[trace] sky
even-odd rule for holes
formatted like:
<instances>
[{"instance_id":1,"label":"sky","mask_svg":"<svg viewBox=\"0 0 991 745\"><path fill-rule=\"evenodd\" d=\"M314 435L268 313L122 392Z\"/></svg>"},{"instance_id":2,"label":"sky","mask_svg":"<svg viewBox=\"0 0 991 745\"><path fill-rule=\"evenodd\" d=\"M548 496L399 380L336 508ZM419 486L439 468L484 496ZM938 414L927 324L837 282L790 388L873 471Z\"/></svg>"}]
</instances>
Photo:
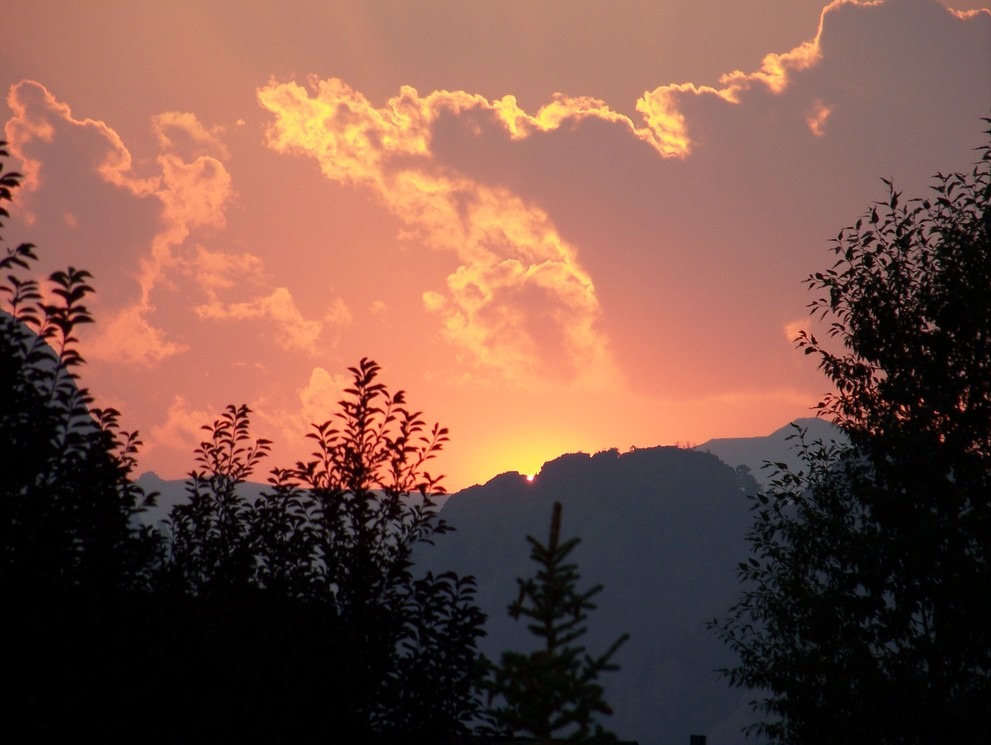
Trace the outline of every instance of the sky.
<instances>
[{"instance_id":1,"label":"sky","mask_svg":"<svg viewBox=\"0 0 991 745\"><path fill-rule=\"evenodd\" d=\"M37 245L40 275L72 264L94 273L93 324L82 332L83 379L100 405L121 409L124 428L141 432L140 469L179 479L191 469L201 429L232 403L252 407L254 432L275 442L266 470L308 458L307 427L330 418L349 381L348 368L367 356L382 365L381 380L451 434L444 452L432 466L452 492L509 470L531 473L557 454L762 435L809 414L830 385L793 343L798 329L811 328L805 277L832 264L831 240L885 195L884 177L907 196L924 196L935 173L969 169L991 113L991 12L965 0L743 0L534 0L527 2L300 0L293 3L177 0L172 2L4 0L0 14L0 122L13 155L5 165L26 175L3 235L7 248L27 240Z\"/></svg>"}]
</instances>

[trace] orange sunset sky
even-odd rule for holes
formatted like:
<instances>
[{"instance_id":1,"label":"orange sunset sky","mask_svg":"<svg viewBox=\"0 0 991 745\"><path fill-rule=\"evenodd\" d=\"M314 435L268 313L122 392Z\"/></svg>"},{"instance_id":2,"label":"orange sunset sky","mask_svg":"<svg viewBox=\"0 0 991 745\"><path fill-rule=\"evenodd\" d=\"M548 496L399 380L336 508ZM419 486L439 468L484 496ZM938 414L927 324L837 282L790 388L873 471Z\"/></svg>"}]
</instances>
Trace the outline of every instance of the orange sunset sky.
<instances>
[{"instance_id":1,"label":"orange sunset sky","mask_svg":"<svg viewBox=\"0 0 991 745\"><path fill-rule=\"evenodd\" d=\"M83 378L101 405L121 408L125 427L142 434L141 469L178 479L192 467L199 429L231 402L251 405L257 434L276 441L268 466L287 466L306 455L306 424L328 418L351 366L364 355L379 361L389 387L406 389L412 405L451 430L451 441L437 466L451 491L511 469L529 473L560 453L764 434L808 414L829 384L792 342L807 321L804 277L831 264L830 240L885 193L881 176L910 196L922 196L934 173L969 168L991 112L991 12L964 0L819 1L815 0L563 0L522 2L309 0L305 2L4 0L0 8L0 121L13 154L6 165L26 175L3 234L7 246L35 242L44 274L71 263L95 274L94 324L82 334Z\"/></svg>"}]
</instances>

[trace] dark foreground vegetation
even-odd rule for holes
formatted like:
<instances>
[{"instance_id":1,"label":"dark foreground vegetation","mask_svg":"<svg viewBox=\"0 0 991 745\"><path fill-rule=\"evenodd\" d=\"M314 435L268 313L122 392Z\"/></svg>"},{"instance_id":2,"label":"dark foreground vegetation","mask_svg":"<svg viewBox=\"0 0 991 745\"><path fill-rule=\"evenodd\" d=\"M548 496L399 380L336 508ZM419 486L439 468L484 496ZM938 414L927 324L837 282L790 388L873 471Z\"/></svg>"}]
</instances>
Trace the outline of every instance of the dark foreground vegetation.
<instances>
[{"instance_id":1,"label":"dark foreground vegetation","mask_svg":"<svg viewBox=\"0 0 991 745\"><path fill-rule=\"evenodd\" d=\"M828 322L827 341L802 332L797 345L815 358L836 389L819 406L850 438L847 446L797 441L804 467L792 471L779 464L769 489L754 496L750 559L739 568L745 591L726 619L712 625L739 656L739 664L725 672L734 685L755 689L761 720L754 730L776 743L979 743L991 739L991 209L991 145L985 145L971 173L939 175L930 198L905 200L888 182L888 198L836 237L834 266L809 278L811 316Z\"/></svg>"},{"instance_id":2,"label":"dark foreground vegetation","mask_svg":"<svg viewBox=\"0 0 991 745\"><path fill-rule=\"evenodd\" d=\"M428 425L378 380L379 366L367 359L351 370L354 382L334 419L313 428L313 460L273 471L266 492L251 502L238 489L265 457L269 442L251 437L248 408L231 406L207 430L187 482L188 500L173 509L165 531L142 526L137 514L154 500L131 481L139 440L119 430L117 411L90 410L91 398L75 374L83 361L77 350L76 329L91 320L85 306L89 274L71 268L51 276L48 289L25 277L35 258L32 246L20 245L0 259L7 311L0 319L0 437L3 560L0 580L9 627L4 674L15 684L4 700L6 724L41 734L50 731L150 734L165 726L177 740L300 739L330 733L345 742L400 741L420 735L441 743L464 732L479 708L475 685L483 668L475 647L484 618L473 602L473 580L450 573L414 575L412 549L448 531L431 501L442 489L424 467L448 438L444 429ZM0 198L8 199L18 175L6 174Z\"/></svg>"},{"instance_id":3,"label":"dark foreground vegetation","mask_svg":"<svg viewBox=\"0 0 991 745\"><path fill-rule=\"evenodd\" d=\"M593 741L610 738L599 719L609 712L597 675L610 669L623 636L597 656L579 642L597 585L583 591L569 555L577 539L561 539L558 511L547 544L530 538L537 576L521 581L511 613L526 620L543 647L529 654L508 653L494 666L477 651L484 627L472 577L417 571L413 554L451 530L433 506L443 487L425 468L448 437L379 381L379 367L368 359L351 368L353 384L331 419L312 428L310 460L270 471L267 489L249 500L240 487L257 471L271 444L251 434L249 409L232 405L207 427L187 483L188 498L172 510L165 530L144 526L138 515L155 500L133 482L139 439L119 428L119 411L97 409L80 379L76 329L92 320L86 308L90 276L72 267L52 274L46 287L31 278L35 250L26 243L0 254L0 551L0 583L6 623L4 724L39 735L89 733L112 738L373 742L458 742L481 724L494 732ZM930 200L905 200L890 186L888 199L836 238L836 264L809 279L812 315L829 322L826 341L804 333L798 341L837 388L819 407L842 428L850 444L798 443L804 466L796 472L780 466L769 487L754 494L749 559L740 565L741 598L712 628L740 658L726 673L731 684L753 690L757 734L776 743L928 743L985 741L991 731L991 212L991 146L985 146L972 173L940 176ZM19 176L0 170L0 227Z\"/></svg>"},{"instance_id":4,"label":"dark foreground vegetation","mask_svg":"<svg viewBox=\"0 0 991 745\"><path fill-rule=\"evenodd\" d=\"M474 579L449 572L416 574L412 552L450 531L433 502L444 488L425 468L447 440L447 430L427 423L379 380L379 365L365 358L351 370L352 383L333 418L312 427L312 459L270 472L267 490L250 500L242 488L268 453L270 442L252 436L247 406L230 406L206 430L187 481L187 499L173 508L163 531L143 525L138 516L155 501L132 480L140 440L119 429L119 411L91 409L92 398L79 379L78 327L92 321L84 301L92 291L89 273L73 268L51 274L47 287L30 278L35 247L23 243L0 257L3 312L0 317L0 502L2 506L0 584L9 623L4 675L15 685L4 698L5 726L40 735L77 733L184 741L301 741L327 738L346 743L457 742L488 719L481 699L483 678L502 669L486 662L476 648L485 618L474 602ZM577 739L609 737L601 727L589 728L597 711L580 705L565 721ZM0 172L0 205L10 199L20 175ZM595 675L586 674L567 691L578 698L594 688ZM500 674L501 684L526 697L533 684ZM549 657L578 654L573 632ZM486 730L495 737L515 731L491 721ZM551 612L569 615L574 609L558 605ZM547 717L566 704L550 706Z\"/></svg>"}]
</instances>

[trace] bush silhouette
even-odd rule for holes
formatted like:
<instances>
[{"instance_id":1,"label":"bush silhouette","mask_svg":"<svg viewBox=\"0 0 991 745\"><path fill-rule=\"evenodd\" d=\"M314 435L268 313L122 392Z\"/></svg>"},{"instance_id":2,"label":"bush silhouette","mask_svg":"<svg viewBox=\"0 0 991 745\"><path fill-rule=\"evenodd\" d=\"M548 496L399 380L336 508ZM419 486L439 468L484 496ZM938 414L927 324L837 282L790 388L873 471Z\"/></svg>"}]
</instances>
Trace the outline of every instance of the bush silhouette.
<instances>
[{"instance_id":1,"label":"bush silhouette","mask_svg":"<svg viewBox=\"0 0 991 745\"><path fill-rule=\"evenodd\" d=\"M26 277L36 257L31 244L22 244L0 256L0 475L0 585L9 624L5 671L13 686L4 699L9 728L46 735L152 736L161 728L190 741L337 739L344 742L447 741L465 733L478 705L474 686L481 668L475 646L485 618L474 604L474 581L451 573L414 575L412 550L449 530L432 501L444 489L424 468L446 442L448 433L406 406L403 392L392 393L378 380L379 366L366 358L351 370L354 382L334 419L313 428L314 459L272 472L268 487L254 500L243 489L271 444L251 437L249 408L231 406L207 428L187 483L188 501L173 508L165 534L141 525L137 514L155 501L132 481L140 440L119 429L119 411L91 409L92 397L79 381L78 326L93 321L84 303L91 290L89 273L71 267L48 277L49 289ZM4 171L0 159L0 227L20 175Z\"/></svg>"},{"instance_id":2,"label":"bush silhouette","mask_svg":"<svg viewBox=\"0 0 991 745\"><path fill-rule=\"evenodd\" d=\"M439 743L466 732L477 708L474 687L480 665L475 647L484 618L474 604L474 580L450 574L413 576L412 550L450 529L436 514L434 499L441 487L423 468L447 440L446 429L427 428L419 414L406 408L403 392L392 394L377 380L379 365L366 359L351 370L354 382L334 419L313 427L314 459L272 472L268 488L252 502L239 492L268 449L268 441L251 439L248 408L232 406L214 422L196 453L199 466L187 482L190 500L171 511L171 562L162 580L196 622L184 624L196 639L196 657L209 659L212 680L202 691L202 700L212 703L199 714L204 724L227 735L239 726L256 735L260 702L272 735L331 733L357 743L428 736ZM237 691L225 707L236 715L214 722L215 689ZM241 637L231 638L224 619L237 616ZM230 663L250 654L250 667ZM172 671L178 680L185 676L182 664Z\"/></svg>"}]
</instances>

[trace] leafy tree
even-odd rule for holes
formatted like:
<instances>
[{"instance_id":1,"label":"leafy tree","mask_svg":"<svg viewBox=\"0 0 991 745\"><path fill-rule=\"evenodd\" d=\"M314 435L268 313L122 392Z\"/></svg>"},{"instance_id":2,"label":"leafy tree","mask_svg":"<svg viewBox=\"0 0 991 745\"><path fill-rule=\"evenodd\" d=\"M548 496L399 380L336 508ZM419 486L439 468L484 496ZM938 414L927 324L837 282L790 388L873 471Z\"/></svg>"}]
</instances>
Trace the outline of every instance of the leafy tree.
<instances>
[{"instance_id":1,"label":"leafy tree","mask_svg":"<svg viewBox=\"0 0 991 745\"><path fill-rule=\"evenodd\" d=\"M499 701L489 712L497 730L537 738L544 743L550 743L557 732L574 742L600 742L616 739L598 723L598 716L612 713L597 678L603 672L617 669L611 658L629 636L623 634L599 657L590 656L578 641L586 632L585 622L589 611L595 608L592 598L603 589L600 584L584 592L577 588L580 577L576 564L569 562L569 556L579 542L578 537L560 541L562 504L555 502L548 544L543 544L530 535L531 557L540 567L535 578L519 579L519 598L508 607L511 617L531 619L528 628L541 642L542 647L531 653L503 652L500 665L493 667L486 683L491 698Z\"/></svg>"},{"instance_id":2,"label":"leafy tree","mask_svg":"<svg viewBox=\"0 0 991 745\"><path fill-rule=\"evenodd\" d=\"M4 655L6 675L17 684L4 697L11 721L30 722L35 731L48 731L70 721L83 728L122 703L120 682L137 666L135 610L146 599L161 543L154 531L140 528L136 515L153 500L131 481L139 441L135 434L120 431L118 411L93 409L89 391L79 383L78 371L84 361L78 350L77 328L92 321L84 301L91 292L89 273L72 267L51 274L46 285L28 275L37 257L31 244L21 244L0 256L0 511L0 594L4 598L8 645ZM4 171L0 162L0 221L10 216L4 205L20 182L20 174ZM0 143L0 158L9 156L4 143ZM100 728L105 731L117 720L112 718Z\"/></svg>"},{"instance_id":3,"label":"leafy tree","mask_svg":"<svg viewBox=\"0 0 991 745\"><path fill-rule=\"evenodd\" d=\"M0 583L7 625L4 673L15 685L4 697L8 725L45 734L94 732L112 739L140 736L155 718L187 739L294 741L324 735L347 742L409 741L425 737L440 743L464 733L477 708L474 686L480 665L476 644L484 617L474 604L474 580L450 574L413 576L412 551L451 529L437 515L434 498L444 490L423 468L447 440L446 429L431 427L377 380L379 365L362 359L336 418L314 428L315 460L272 472L269 487L254 499L246 495L247 482L271 444L251 436L248 407L230 407L207 428L187 484L189 500L173 509L168 536L141 526L136 514L154 502L132 480L139 439L119 429L118 411L91 409L92 397L79 381L78 327L92 320L84 302L92 290L87 272L71 268L50 275L47 287L26 275L36 259L32 245L23 244L0 255ZM0 170L0 227L20 175Z\"/></svg>"},{"instance_id":4,"label":"leafy tree","mask_svg":"<svg viewBox=\"0 0 991 745\"><path fill-rule=\"evenodd\" d=\"M799 441L805 468L793 473L781 464L767 492L755 496L751 557L739 571L747 589L717 631L740 656L740 665L727 671L731 683L760 690L764 696L753 704L767 717L754 728L779 743L871 742L876 743L980 742L991 732L991 210L991 145L985 145L979 162L966 174L938 175L933 198L904 200L888 181L888 198L836 237L833 268L810 276L811 314L830 320L829 336L843 345L837 352L808 332L800 334L798 345L814 357L837 389L819 405L850 437L849 447Z\"/></svg>"},{"instance_id":5,"label":"leafy tree","mask_svg":"<svg viewBox=\"0 0 991 745\"><path fill-rule=\"evenodd\" d=\"M170 514L172 559L170 570L182 576L183 584L192 595L199 597L240 590L252 583L256 560L254 542L251 535L251 504L238 490L247 480L270 448L271 442L263 438L251 443L249 409L243 405L239 407L230 406L213 424L202 427L211 435L193 452L200 469L191 472L187 483L188 501L175 506Z\"/></svg>"},{"instance_id":6,"label":"leafy tree","mask_svg":"<svg viewBox=\"0 0 991 745\"><path fill-rule=\"evenodd\" d=\"M133 515L149 503L147 496L129 480L139 442L135 435L118 430L119 413L113 409L89 410L92 399L86 387L80 387L76 370L85 362L77 349L76 327L92 321L84 300L91 291L88 272L71 268L51 274L46 289L37 280L22 277L37 257L31 244L22 244L0 255L0 384L5 392L0 399L0 500L3 511L3 561L0 565L6 591L118 591L146 581L144 534L134 528ZM4 172L0 162L0 222L9 215L2 203L10 199L21 175ZM0 141L0 158L9 154Z\"/></svg>"},{"instance_id":7,"label":"leafy tree","mask_svg":"<svg viewBox=\"0 0 991 745\"><path fill-rule=\"evenodd\" d=\"M351 370L354 381L335 418L313 427L314 458L291 469L274 469L267 489L253 501L243 494L243 486L270 446L265 439L252 440L248 407L231 407L207 429L209 435L195 452L200 466L186 482L190 500L172 509L172 562L163 576L185 618L174 619L187 630L198 676L196 717L204 731L259 735L259 706L265 733L282 737L312 735L326 730L355 743L429 736L439 742L465 733L477 709L474 687L480 663L476 647L484 617L474 604L474 580L452 574L413 576L412 550L451 529L437 514L434 498L444 490L424 468L448 439L445 428L427 426L419 413L406 408L404 392L392 393L378 380L379 366L366 358ZM189 661L179 654L172 672L176 679L188 678ZM281 680L279 691L272 691L271 680Z\"/></svg>"}]
</instances>

